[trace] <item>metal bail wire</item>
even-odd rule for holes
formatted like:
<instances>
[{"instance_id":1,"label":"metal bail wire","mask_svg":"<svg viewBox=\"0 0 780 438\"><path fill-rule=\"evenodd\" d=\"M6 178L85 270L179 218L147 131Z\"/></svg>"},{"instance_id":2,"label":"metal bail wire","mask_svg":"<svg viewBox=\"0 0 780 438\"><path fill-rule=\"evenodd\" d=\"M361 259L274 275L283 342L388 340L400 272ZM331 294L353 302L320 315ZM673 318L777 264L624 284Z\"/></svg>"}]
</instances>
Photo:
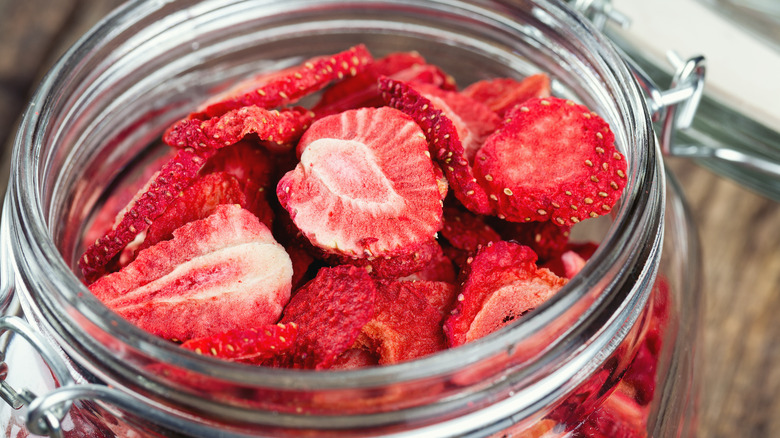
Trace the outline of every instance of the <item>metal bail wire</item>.
<instances>
[{"instance_id":1,"label":"metal bail wire","mask_svg":"<svg viewBox=\"0 0 780 438\"><path fill-rule=\"evenodd\" d=\"M55 350L36 332L22 318L15 316L1 316L0 321L0 332L10 332L23 338L38 352L50 369L60 386L70 386L76 384L66 365L60 358ZM28 415L27 428L32 434L45 435L57 438L62 436L61 421L66 415L72 405L72 401L66 401L36 416ZM9 370L4 360L0 366L0 397L14 409L19 409L34 402L40 398L26 388L18 392L5 381ZM0 357L3 361L5 357L4 351L0 351Z\"/></svg>"}]
</instances>

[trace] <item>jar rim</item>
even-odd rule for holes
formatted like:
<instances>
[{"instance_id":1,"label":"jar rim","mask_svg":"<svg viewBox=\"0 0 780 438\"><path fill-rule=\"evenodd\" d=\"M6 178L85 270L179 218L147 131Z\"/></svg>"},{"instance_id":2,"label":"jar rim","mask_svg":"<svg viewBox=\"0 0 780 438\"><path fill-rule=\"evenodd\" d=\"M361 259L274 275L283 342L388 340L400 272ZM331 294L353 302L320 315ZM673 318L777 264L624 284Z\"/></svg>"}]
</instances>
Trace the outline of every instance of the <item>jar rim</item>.
<instances>
[{"instance_id":1,"label":"jar rim","mask_svg":"<svg viewBox=\"0 0 780 438\"><path fill-rule=\"evenodd\" d=\"M628 117L641 144L635 145L630 180L613 223L600 248L581 272L547 303L529 314L519 323L474 342L410 362L356 370L332 372L254 368L198 356L141 330L128 322L111 317L112 312L94 298L67 265L49 232L49 227L39 195L28 193L29 188L39 188L41 134L50 107L59 103L50 98L66 83L73 70L79 68L79 59L92 53L95 47L108 43L118 28L130 28L139 16L153 14L158 7L142 1L127 4L102 21L70 49L44 79L23 119L14 147L12 188L8 189L18 216L13 218L27 240L22 253L16 252L16 261L28 265L43 264L59 287L51 288L88 323L141 351L171 363L228 381L248 382L271 387L300 389L357 388L384 383L421 379L457 371L466 365L479 362L516 347L553 322L571 317L572 310L588 296L589 305L574 317L575 324L592 323L593 313L605 307L605 296L593 296L594 287L604 293L636 298L635 286L626 283L654 277L662 233L663 197L663 177L649 116L639 87L612 44L585 20L563 4L554 0L532 0L533 6L561 26L570 26L586 44L598 50L590 54L596 62L605 64L613 80L623 84L620 98L629 103ZM496 2L434 1L424 2L370 1L374 5L405 3L407 7L449 7L467 11L478 11L511 26L512 5ZM49 325L70 331L77 328L58 318L63 314L57 309L37 309L39 314ZM576 339L579 333L570 326L566 335ZM226 7L209 3L204 9ZM352 5L329 0L322 3ZM291 1L283 7L293 7L297 2Z\"/></svg>"}]
</instances>

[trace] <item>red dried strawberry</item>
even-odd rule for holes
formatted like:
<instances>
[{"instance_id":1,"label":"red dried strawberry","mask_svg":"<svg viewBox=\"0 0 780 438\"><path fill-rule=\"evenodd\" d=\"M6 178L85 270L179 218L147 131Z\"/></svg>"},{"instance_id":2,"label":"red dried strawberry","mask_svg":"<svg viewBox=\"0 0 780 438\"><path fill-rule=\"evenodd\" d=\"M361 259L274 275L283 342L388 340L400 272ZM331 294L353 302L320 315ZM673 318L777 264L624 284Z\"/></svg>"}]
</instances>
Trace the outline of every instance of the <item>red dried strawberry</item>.
<instances>
[{"instance_id":1,"label":"red dried strawberry","mask_svg":"<svg viewBox=\"0 0 780 438\"><path fill-rule=\"evenodd\" d=\"M313 58L298 66L270 74L263 74L239 84L224 95L212 99L187 118L194 119L205 119L221 115L241 107L254 106L267 109L277 108L295 102L301 98L321 89L331 82L355 75L374 60L364 45L357 45L345 51L329 56Z\"/></svg>"},{"instance_id":2,"label":"red dried strawberry","mask_svg":"<svg viewBox=\"0 0 780 438\"><path fill-rule=\"evenodd\" d=\"M618 200L626 183L626 160L615 148L614 135L605 121L583 106L567 100L552 97L530 100L510 112L500 129L486 140L475 161L474 172L480 180L484 180L500 215L511 221L523 222L552 220L555 224L570 226L584 219L609 213Z\"/></svg>"},{"instance_id":3,"label":"red dried strawberry","mask_svg":"<svg viewBox=\"0 0 780 438\"><path fill-rule=\"evenodd\" d=\"M399 280L406 281L430 281L455 283L457 276L452 260L445 255L440 245L435 244L435 253L429 263L420 270L406 276L399 278Z\"/></svg>"},{"instance_id":4,"label":"red dried strawberry","mask_svg":"<svg viewBox=\"0 0 780 438\"><path fill-rule=\"evenodd\" d=\"M408 247L398 251L394 254L377 257L366 256L362 257L350 257L325 253L320 256L331 264L348 264L365 268L373 277L382 278L396 278L406 276L424 269L441 251L439 244L433 239L415 247Z\"/></svg>"},{"instance_id":5,"label":"red dried strawberry","mask_svg":"<svg viewBox=\"0 0 780 438\"><path fill-rule=\"evenodd\" d=\"M344 80L335 84L326 90L320 100L312 110L316 113L318 118L357 108L382 106L384 102L380 95L378 84L379 77L387 76L405 82L414 84L423 83L438 87L450 89L454 87L454 80L435 66L427 64L424 58L415 52L399 52L390 54L366 66L364 70L355 76Z\"/></svg>"},{"instance_id":6,"label":"red dried strawberry","mask_svg":"<svg viewBox=\"0 0 780 438\"><path fill-rule=\"evenodd\" d=\"M247 211L235 205L221 205L207 218L191 222L174 231L173 239L161 242L140 252L135 260L118 272L103 277L89 287L94 295L110 308L139 327L161 337L183 341L209 336L235 329L244 329L275 322L281 314L282 308L290 296L292 269L290 260L283 248L273 238L269 230Z\"/></svg>"},{"instance_id":7,"label":"red dried strawberry","mask_svg":"<svg viewBox=\"0 0 780 438\"><path fill-rule=\"evenodd\" d=\"M246 199L243 206L257 216L263 223L272 228L274 214L268 199L269 192L273 193L272 189L275 184L275 175L277 171L278 163L267 150L249 141L241 141L232 146L220 149L204 166L200 173L225 172L235 177L240 184Z\"/></svg>"},{"instance_id":8,"label":"red dried strawberry","mask_svg":"<svg viewBox=\"0 0 780 438\"><path fill-rule=\"evenodd\" d=\"M445 323L444 327L450 346L455 347L485 336L503 327L542 304L559 290L567 282L545 269L537 269L536 264L537 256L531 249L525 246L509 242L501 241L484 246L476 255L465 273L465 281L461 287L457 306Z\"/></svg>"},{"instance_id":9,"label":"red dried strawberry","mask_svg":"<svg viewBox=\"0 0 780 438\"><path fill-rule=\"evenodd\" d=\"M438 311L441 317L440 323L450 315L456 304L458 293L457 288L454 283L439 281L414 281L412 287L418 294L426 298L431 306Z\"/></svg>"},{"instance_id":10,"label":"red dried strawberry","mask_svg":"<svg viewBox=\"0 0 780 438\"><path fill-rule=\"evenodd\" d=\"M255 106L246 106L207 120L187 119L179 121L166 131L163 137L165 143L174 147L210 148L217 149L233 145L250 135L254 135L261 140L274 143L278 145L290 145L298 140L314 117L314 113L303 108L297 107L280 111L276 110L269 110Z\"/></svg>"},{"instance_id":11,"label":"red dried strawberry","mask_svg":"<svg viewBox=\"0 0 780 438\"><path fill-rule=\"evenodd\" d=\"M440 235L446 239L450 245L469 254L475 252L482 246L492 242L502 241L502 237L490 226L485 222L484 218L467 211L452 207L446 207L443 215L444 223Z\"/></svg>"},{"instance_id":12,"label":"red dried strawberry","mask_svg":"<svg viewBox=\"0 0 780 438\"><path fill-rule=\"evenodd\" d=\"M569 240L571 226L560 226L548 221L542 222L528 222L524 223L510 222L499 220L489 222L501 236L503 240L512 240L530 247L538 256L541 263L556 257L565 251Z\"/></svg>"},{"instance_id":13,"label":"red dried strawberry","mask_svg":"<svg viewBox=\"0 0 780 438\"><path fill-rule=\"evenodd\" d=\"M350 348L358 337L361 329L374 315L374 305L376 298L376 284L364 269L348 266L321 269L315 278L298 290L285 309L281 323L286 324L296 323L300 329L287 365L297 368L327 369L332 365L338 356Z\"/></svg>"},{"instance_id":14,"label":"red dried strawberry","mask_svg":"<svg viewBox=\"0 0 780 438\"><path fill-rule=\"evenodd\" d=\"M446 91L433 86L422 84L412 84L414 89L424 96L454 124L465 155L471 164L477 152L488 136L496 130L502 121L498 115L482 103L456 91Z\"/></svg>"},{"instance_id":15,"label":"red dried strawberry","mask_svg":"<svg viewBox=\"0 0 780 438\"><path fill-rule=\"evenodd\" d=\"M592 242L586 242L584 243L568 243L561 252L547 260L542 266L554 272L556 275L570 279L580 272L580 271L599 246Z\"/></svg>"},{"instance_id":16,"label":"red dried strawberry","mask_svg":"<svg viewBox=\"0 0 780 438\"><path fill-rule=\"evenodd\" d=\"M338 357L329 369L334 370L346 370L363 368L371 366L375 366L379 364L379 359L376 354L364 348L356 347L358 348L351 348L342 353Z\"/></svg>"},{"instance_id":17,"label":"red dried strawberry","mask_svg":"<svg viewBox=\"0 0 780 438\"><path fill-rule=\"evenodd\" d=\"M486 191L477 181L465 156L464 148L460 141L455 127L451 121L427 99L407 84L383 77L380 81L380 89L383 93L383 97L390 107L399 109L412 117L416 123L420 126L425 134L430 153L440 165L456 198L468 209L479 214L491 214L493 210Z\"/></svg>"},{"instance_id":18,"label":"red dried strawberry","mask_svg":"<svg viewBox=\"0 0 780 438\"><path fill-rule=\"evenodd\" d=\"M574 432L575 436L580 436L586 438L647 438L647 421L649 413L647 409L638 405L636 401L619 391L615 391L607 398L599 409L594 411Z\"/></svg>"},{"instance_id":19,"label":"red dried strawberry","mask_svg":"<svg viewBox=\"0 0 780 438\"><path fill-rule=\"evenodd\" d=\"M427 147L423 134L413 120L399 111L387 107L352 110L321 119L313 124L301 139L298 148L301 153L301 161L295 169L284 176L277 186L277 196L297 227L312 244L324 251L347 260L355 259L366 260L413 256L418 249L432 240L441 224L442 206L433 164L427 154Z\"/></svg>"},{"instance_id":20,"label":"red dried strawberry","mask_svg":"<svg viewBox=\"0 0 780 438\"><path fill-rule=\"evenodd\" d=\"M298 326L293 323L288 325L280 324L268 324L257 328L239 329L217 334L204 338L192 339L183 343L180 347L205 355L233 361L259 365L265 361L283 354L294 345L298 330Z\"/></svg>"},{"instance_id":21,"label":"red dried strawberry","mask_svg":"<svg viewBox=\"0 0 780 438\"><path fill-rule=\"evenodd\" d=\"M511 78L500 78L475 82L464 89L462 93L467 96L483 103L502 118L515 106L533 98L539 98L550 97L551 93L549 75L542 73L524 78L521 82Z\"/></svg>"},{"instance_id":22,"label":"red dried strawberry","mask_svg":"<svg viewBox=\"0 0 780 438\"><path fill-rule=\"evenodd\" d=\"M212 214L217 206L221 204L245 204L245 198L236 178L223 172L205 175L197 180L193 185L181 192L171 205L155 220L149 228L142 244L138 247L137 252L150 247L161 241L172 239L174 230L190 222L204 218Z\"/></svg>"},{"instance_id":23,"label":"red dried strawberry","mask_svg":"<svg viewBox=\"0 0 780 438\"><path fill-rule=\"evenodd\" d=\"M416 359L446 349L446 344L440 323L441 315L422 294L428 289L422 282L381 281L379 285L376 304L376 315L362 329L359 344L378 355L380 366Z\"/></svg>"},{"instance_id":24,"label":"red dried strawberry","mask_svg":"<svg viewBox=\"0 0 780 438\"><path fill-rule=\"evenodd\" d=\"M194 181L205 161L214 154L214 150L185 148L178 151L147 184L143 193L138 196L125 210L117 220L116 226L103 237L98 239L88 248L80 259L79 264L86 281L90 284L106 272L106 265L121 251L141 233L145 231L154 220L163 213L176 198L179 193L189 186Z\"/></svg>"}]
</instances>

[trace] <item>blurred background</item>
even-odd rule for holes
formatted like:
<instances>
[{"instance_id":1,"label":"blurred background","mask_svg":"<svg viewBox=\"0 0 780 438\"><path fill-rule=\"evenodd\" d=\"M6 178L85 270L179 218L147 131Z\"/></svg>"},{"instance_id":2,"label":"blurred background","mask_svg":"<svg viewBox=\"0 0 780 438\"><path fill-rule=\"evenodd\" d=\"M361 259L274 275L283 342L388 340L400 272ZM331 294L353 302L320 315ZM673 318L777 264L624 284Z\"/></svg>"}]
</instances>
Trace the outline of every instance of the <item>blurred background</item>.
<instances>
[{"instance_id":1,"label":"blurred background","mask_svg":"<svg viewBox=\"0 0 780 438\"><path fill-rule=\"evenodd\" d=\"M681 182L702 241L704 302L700 356L700 437L780 437L780 301L780 204L685 158L667 159L669 169ZM780 123L774 118L780 110L780 67L780 4L779 0L614 0L614 8L628 15L632 25L620 34L642 30L652 44L643 50L651 57L663 57L664 50L677 50L685 58L700 47L708 49L708 90L728 106L731 99L743 100L732 104L754 114L771 131L780 131ZM28 100L41 78L62 53L95 23L122 2L115 0L0 0L0 144L2 148L0 167L0 194L5 192L11 148L18 123ZM752 52L738 41L749 41ZM780 151L780 141L772 147ZM733 43L724 45L719 38Z\"/></svg>"}]
</instances>

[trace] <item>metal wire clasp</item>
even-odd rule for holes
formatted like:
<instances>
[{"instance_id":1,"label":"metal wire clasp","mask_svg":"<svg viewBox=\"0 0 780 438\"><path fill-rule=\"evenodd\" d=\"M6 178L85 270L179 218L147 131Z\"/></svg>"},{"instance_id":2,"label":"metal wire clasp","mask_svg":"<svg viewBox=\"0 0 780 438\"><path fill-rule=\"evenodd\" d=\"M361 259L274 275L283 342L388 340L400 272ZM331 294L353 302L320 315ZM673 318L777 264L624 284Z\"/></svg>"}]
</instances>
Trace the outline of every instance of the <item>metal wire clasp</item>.
<instances>
[{"instance_id":1,"label":"metal wire clasp","mask_svg":"<svg viewBox=\"0 0 780 438\"><path fill-rule=\"evenodd\" d=\"M0 332L6 333L10 332L23 338L37 351L47 364L60 386L70 386L76 384L65 364L51 346L21 318L16 316L1 316L0 321ZM55 406L37 415L28 415L27 428L32 434L45 435L53 437L62 437L61 422L72 406L72 402L66 401ZM16 390L5 380L9 371L5 359L4 351L0 351L0 397L14 409L19 409L35 402L39 397L28 389Z\"/></svg>"}]
</instances>

